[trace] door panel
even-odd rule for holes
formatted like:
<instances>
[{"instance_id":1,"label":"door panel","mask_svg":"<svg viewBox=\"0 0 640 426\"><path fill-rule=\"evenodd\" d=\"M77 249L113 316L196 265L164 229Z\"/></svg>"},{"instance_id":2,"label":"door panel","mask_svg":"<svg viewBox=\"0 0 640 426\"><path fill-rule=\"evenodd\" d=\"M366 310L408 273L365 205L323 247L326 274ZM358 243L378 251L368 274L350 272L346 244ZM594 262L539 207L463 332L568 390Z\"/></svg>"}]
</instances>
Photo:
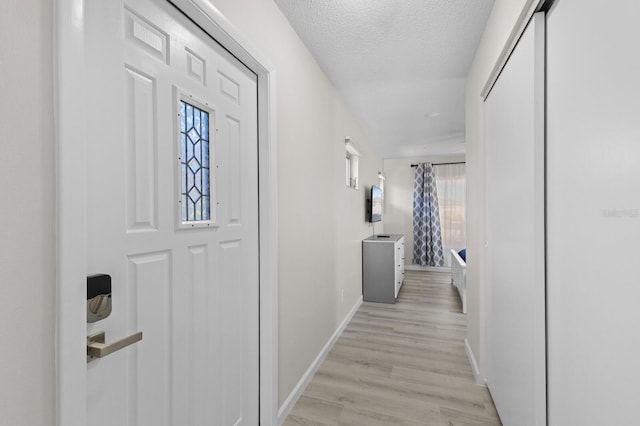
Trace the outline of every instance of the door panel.
<instances>
[{"instance_id":1,"label":"door panel","mask_svg":"<svg viewBox=\"0 0 640 426\"><path fill-rule=\"evenodd\" d=\"M563 0L555 3L548 16L547 81L547 147L548 253L549 425L638 425L638 397L640 340L638 336L640 287L638 276L638 243L640 239L640 122L638 118L638 95L640 91L640 57L637 52L640 35L637 18L640 13L640 1L620 0L603 7L600 2Z\"/></svg>"},{"instance_id":2,"label":"door panel","mask_svg":"<svg viewBox=\"0 0 640 426\"><path fill-rule=\"evenodd\" d=\"M500 74L485 102L486 220L486 381L501 420L506 425L546 425L545 290L545 273L544 140L544 13L537 13L531 20Z\"/></svg>"},{"instance_id":3,"label":"door panel","mask_svg":"<svg viewBox=\"0 0 640 426\"><path fill-rule=\"evenodd\" d=\"M103 272L112 275L113 311L108 318L87 326L87 334L104 329L107 343L141 330L145 335L139 343L87 364L88 425L258 425L258 381L259 341L258 306L257 77L164 1L87 2L87 66L90 83L86 89L89 109L87 208L87 273ZM209 204L211 220L182 220L186 205L203 212ZM184 120L189 132L181 132L181 101L204 111ZM194 122L207 116L208 127Z\"/></svg>"},{"instance_id":4,"label":"door panel","mask_svg":"<svg viewBox=\"0 0 640 426\"><path fill-rule=\"evenodd\" d=\"M128 287L127 304L127 331L143 330L144 340L126 352L128 374L126 380L129 409L129 425L146 424L169 425L170 391L170 373L171 335L169 331L169 320L171 316L171 273L172 257L169 251L128 256L127 262L127 283ZM149 293L154 295L153 300L148 297Z\"/></svg>"},{"instance_id":5,"label":"door panel","mask_svg":"<svg viewBox=\"0 0 640 426\"><path fill-rule=\"evenodd\" d=\"M157 163L156 158L157 148L156 144L157 136L155 126L157 119L154 103L156 98L156 86L153 78L140 72L135 69L125 65L125 140L127 151L126 175L127 179L126 186L127 198L126 202L127 220L127 232L133 232L144 230L157 230L158 207L157 202Z\"/></svg>"}]
</instances>

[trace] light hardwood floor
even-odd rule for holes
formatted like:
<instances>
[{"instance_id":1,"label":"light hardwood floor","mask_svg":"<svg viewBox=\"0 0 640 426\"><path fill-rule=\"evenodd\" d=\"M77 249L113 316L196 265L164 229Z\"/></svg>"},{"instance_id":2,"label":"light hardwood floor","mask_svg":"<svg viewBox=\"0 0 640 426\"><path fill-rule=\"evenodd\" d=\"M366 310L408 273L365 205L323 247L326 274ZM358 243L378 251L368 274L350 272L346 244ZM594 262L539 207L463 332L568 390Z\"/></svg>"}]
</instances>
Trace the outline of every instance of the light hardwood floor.
<instances>
[{"instance_id":1,"label":"light hardwood floor","mask_svg":"<svg viewBox=\"0 0 640 426\"><path fill-rule=\"evenodd\" d=\"M455 289L450 285L450 273L406 271L405 281L396 304L364 303L360 308L337 342L284 422L284 426L305 425L325 426L452 425L501 425L487 389L476 385L465 350L466 318L461 312L461 303Z\"/></svg>"}]
</instances>

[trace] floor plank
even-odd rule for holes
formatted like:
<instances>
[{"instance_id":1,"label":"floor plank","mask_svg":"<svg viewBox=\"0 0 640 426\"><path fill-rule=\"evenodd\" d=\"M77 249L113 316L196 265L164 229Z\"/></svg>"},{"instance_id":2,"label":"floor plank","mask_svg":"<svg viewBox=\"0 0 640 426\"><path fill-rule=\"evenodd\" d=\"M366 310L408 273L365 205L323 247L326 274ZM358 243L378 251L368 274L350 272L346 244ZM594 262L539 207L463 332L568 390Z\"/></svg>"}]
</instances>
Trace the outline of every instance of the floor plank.
<instances>
[{"instance_id":1,"label":"floor plank","mask_svg":"<svg viewBox=\"0 0 640 426\"><path fill-rule=\"evenodd\" d=\"M450 282L450 273L406 271L405 281L396 304L363 303L333 348L284 422L285 426L305 425L316 426L461 425L501 425L487 389L476 385L465 351L466 317L461 312L461 302Z\"/></svg>"}]
</instances>

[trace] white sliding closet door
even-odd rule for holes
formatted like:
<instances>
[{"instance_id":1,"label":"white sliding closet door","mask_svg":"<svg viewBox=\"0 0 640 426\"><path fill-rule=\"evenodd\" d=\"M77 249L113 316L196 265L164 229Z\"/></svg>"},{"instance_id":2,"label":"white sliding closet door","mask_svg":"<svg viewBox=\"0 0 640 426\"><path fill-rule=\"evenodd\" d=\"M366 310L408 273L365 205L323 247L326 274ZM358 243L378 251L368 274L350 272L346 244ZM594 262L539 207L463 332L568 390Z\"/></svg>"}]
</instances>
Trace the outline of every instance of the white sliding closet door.
<instances>
[{"instance_id":1,"label":"white sliding closet door","mask_svg":"<svg viewBox=\"0 0 640 426\"><path fill-rule=\"evenodd\" d=\"M633 0L606 2L591 0L560 0L551 10L548 17L547 87L548 101L548 155L547 172L548 226L549 422L551 426L574 425L640 425L639 401L640 366L638 360L640 349L640 280L639 275L640 231L640 56L638 49L640 38L640 2Z\"/></svg>"},{"instance_id":2,"label":"white sliding closet door","mask_svg":"<svg viewBox=\"0 0 640 426\"><path fill-rule=\"evenodd\" d=\"M545 309L544 220L544 14L538 13L530 22L485 102L486 180L486 286L486 337L487 383L502 421L506 425L544 425L546 421Z\"/></svg>"}]
</instances>

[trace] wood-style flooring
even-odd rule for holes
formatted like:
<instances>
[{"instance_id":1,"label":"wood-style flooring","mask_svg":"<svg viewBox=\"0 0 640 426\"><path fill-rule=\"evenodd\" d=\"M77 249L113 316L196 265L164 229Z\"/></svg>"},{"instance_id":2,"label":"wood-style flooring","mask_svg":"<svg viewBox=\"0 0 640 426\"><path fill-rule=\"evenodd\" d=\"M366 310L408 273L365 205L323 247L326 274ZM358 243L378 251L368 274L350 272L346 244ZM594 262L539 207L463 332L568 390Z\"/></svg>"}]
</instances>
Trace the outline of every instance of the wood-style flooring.
<instances>
[{"instance_id":1,"label":"wood-style flooring","mask_svg":"<svg viewBox=\"0 0 640 426\"><path fill-rule=\"evenodd\" d=\"M360 426L419 425L501 425L487 388L476 386L464 346L466 331L466 317L461 312L461 303L455 288L450 285L450 273L406 271L405 281L396 304L363 303L316 373L308 386L284 422L285 426L303 425L328 426L356 425Z\"/></svg>"}]
</instances>

